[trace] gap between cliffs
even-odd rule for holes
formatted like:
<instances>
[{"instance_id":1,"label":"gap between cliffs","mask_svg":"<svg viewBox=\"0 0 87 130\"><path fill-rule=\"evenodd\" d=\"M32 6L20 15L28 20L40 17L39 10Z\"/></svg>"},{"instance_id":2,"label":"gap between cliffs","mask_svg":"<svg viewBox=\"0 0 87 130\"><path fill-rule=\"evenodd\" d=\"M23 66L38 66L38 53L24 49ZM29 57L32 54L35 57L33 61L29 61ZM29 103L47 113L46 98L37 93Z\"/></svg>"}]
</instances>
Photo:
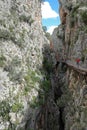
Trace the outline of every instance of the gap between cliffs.
<instances>
[{"instance_id":1,"label":"gap between cliffs","mask_svg":"<svg viewBox=\"0 0 87 130\"><path fill-rule=\"evenodd\" d=\"M45 73L47 78L49 77L50 82L50 86L49 90L46 94L45 97L45 101L42 107L41 114L40 112L37 118L36 125L36 126L35 130L64 130L65 125L64 118L64 112L65 102L62 101L62 97L64 92L65 91L61 89L65 89L64 86L65 88L64 84L65 86L65 80L63 80L65 75L66 70L65 69L65 65L64 65L61 63L59 63L58 67L57 65L57 69L56 70L56 65L53 65L53 61L54 62L52 58L52 54L55 53L51 51L53 50L50 50L49 46L45 45L43 53L43 67L45 71Z\"/></svg>"}]
</instances>

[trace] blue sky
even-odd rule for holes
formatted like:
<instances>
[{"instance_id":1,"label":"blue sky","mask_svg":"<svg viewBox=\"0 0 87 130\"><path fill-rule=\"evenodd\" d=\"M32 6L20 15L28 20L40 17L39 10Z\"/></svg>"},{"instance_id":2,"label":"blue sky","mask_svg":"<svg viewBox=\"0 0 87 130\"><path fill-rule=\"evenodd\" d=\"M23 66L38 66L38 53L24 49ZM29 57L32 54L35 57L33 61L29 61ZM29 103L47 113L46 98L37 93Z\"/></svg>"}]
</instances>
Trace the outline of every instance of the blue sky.
<instances>
[{"instance_id":1,"label":"blue sky","mask_svg":"<svg viewBox=\"0 0 87 130\"><path fill-rule=\"evenodd\" d=\"M60 24L59 11L59 5L58 0L45 0L42 4L41 8L42 12L42 22L43 26L46 26L48 31L48 32L52 34L53 29L59 25Z\"/></svg>"}]
</instances>

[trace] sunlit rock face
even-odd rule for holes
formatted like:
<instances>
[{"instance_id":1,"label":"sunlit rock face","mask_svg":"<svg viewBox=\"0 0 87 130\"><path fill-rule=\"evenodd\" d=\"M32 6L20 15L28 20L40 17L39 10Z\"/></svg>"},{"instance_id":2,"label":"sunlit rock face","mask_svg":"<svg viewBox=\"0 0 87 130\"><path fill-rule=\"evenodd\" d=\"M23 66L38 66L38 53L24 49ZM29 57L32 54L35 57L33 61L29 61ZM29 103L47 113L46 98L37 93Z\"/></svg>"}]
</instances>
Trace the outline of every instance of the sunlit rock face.
<instances>
[{"instance_id":1,"label":"sunlit rock face","mask_svg":"<svg viewBox=\"0 0 87 130\"><path fill-rule=\"evenodd\" d=\"M86 130L87 128L87 82L87 75L85 75L73 67L63 67L61 62L59 65L59 69L54 72L55 66L56 60L70 60L74 66L74 63L76 66L76 58L81 58L80 64L83 68L87 68L87 5L86 7L87 1L85 0L59 0L60 4L60 14L61 24L54 31L52 37L52 44L51 51L47 45L48 41L44 36L41 23L41 5L40 0L1 0L0 3L0 130L33 130L31 129L37 130L41 129L48 130ZM49 60L47 61L51 61L50 64L43 62L44 57ZM48 73L42 69L42 63L44 63ZM51 80L51 84L46 78L45 75L49 76ZM46 81L44 85L42 85L41 81ZM50 56L53 56L53 64L52 62ZM52 87L49 92L48 86ZM43 86L47 93L41 88ZM47 55L43 56L44 52ZM43 104L43 100L46 102ZM45 93L46 97L44 98Z\"/></svg>"},{"instance_id":2,"label":"sunlit rock face","mask_svg":"<svg viewBox=\"0 0 87 130\"><path fill-rule=\"evenodd\" d=\"M60 101L64 108L63 114L65 126L64 124L64 130L86 130L87 128L87 118L86 114L87 110L87 95L86 91L87 87L87 75L83 75L85 74L81 73L81 69L78 73L77 70L79 68L74 69L74 67L76 64L76 59L80 57L80 61L79 66L86 70L87 66L87 0L81 1L83 0L59 0L60 4L60 13L61 25L59 25L59 27L55 29L52 35L53 42L54 46L55 54L59 54L60 58L62 56L62 60L63 59L70 61L72 63L72 67L70 67L68 65L66 73L62 79L61 78L61 82L64 78L65 80L64 86L66 85L66 87L64 87L64 90L65 91L62 96L62 98L58 99L59 103ZM67 96L66 95L66 88L68 89ZM65 105L64 103L65 100Z\"/></svg>"},{"instance_id":3,"label":"sunlit rock face","mask_svg":"<svg viewBox=\"0 0 87 130\"><path fill-rule=\"evenodd\" d=\"M62 38L62 34L60 34L61 36L60 36L62 40L61 46L62 45L64 45L63 50L65 47L65 53L67 53L67 57L69 57L72 61L73 62L74 62L76 58L80 58L81 59L81 63L80 64L84 67L86 68L87 64L87 55L86 50L87 46L86 41L87 41L86 34L87 36L86 27L87 19L86 21L87 15L86 13L87 11L86 1L82 2L83 1L74 1L76 0L68 1L69 0L65 1L60 0L60 16L61 24L61 28L63 28L63 32L64 32L63 38ZM56 31L54 31L57 37L58 38L56 38L59 43L60 38L59 40L58 32L60 32L60 25L57 32L57 28ZM56 49L57 50L58 46ZM53 34L54 36L54 33Z\"/></svg>"},{"instance_id":4,"label":"sunlit rock face","mask_svg":"<svg viewBox=\"0 0 87 130\"><path fill-rule=\"evenodd\" d=\"M58 27L54 29L52 36L52 42L54 47L54 51L56 54L56 58L58 56L59 59L58 60L60 59L61 60L63 56L64 50L64 26L60 25Z\"/></svg>"},{"instance_id":5,"label":"sunlit rock face","mask_svg":"<svg viewBox=\"0 0 87 130\"><path fill-rule=\"evenodd\" d=\"M41 75L40 69L42 66L43 55L42 54L43 42L44 44L48 42L46 38L44 37L41 22L41 1L37 0L1 0L0 3L0 130L11 129L11 130L15 129L18 130L23 128L23 130L26 129L25 126L26 126L26 122L35 118L33 114L33 117L32 115L36 110L31 107L30 107L32 103L38 95L39 85L40 87L39 82L42 78L42 73ZM33 128L33 126L30 126L28 128ZM30 123L30 125L33 125L33 123Z\"/></svg>"}]
</instances>

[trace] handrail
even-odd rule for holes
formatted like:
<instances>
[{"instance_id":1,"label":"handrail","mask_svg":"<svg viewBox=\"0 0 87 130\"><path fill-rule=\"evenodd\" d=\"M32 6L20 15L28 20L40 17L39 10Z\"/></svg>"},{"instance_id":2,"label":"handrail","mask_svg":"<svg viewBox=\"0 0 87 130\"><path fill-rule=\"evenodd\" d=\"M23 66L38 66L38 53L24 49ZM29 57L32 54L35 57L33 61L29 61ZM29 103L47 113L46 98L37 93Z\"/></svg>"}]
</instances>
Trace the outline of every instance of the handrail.
<instances>
[{"instance_id":1,"label":"handrail","mask_svg":"<svg viewBox=\"0 0 87 130\"><path fill-rule=\"evenodd\" d=\"M59 62L64 63L68 66L72 68L78 72L84 75L87 75L87 69L83 68L79 65L79 68L77 65L71 64L73 63L69 60L63 61L65 60L61 60L57 62Z\"/></svg>"}]
</instances>

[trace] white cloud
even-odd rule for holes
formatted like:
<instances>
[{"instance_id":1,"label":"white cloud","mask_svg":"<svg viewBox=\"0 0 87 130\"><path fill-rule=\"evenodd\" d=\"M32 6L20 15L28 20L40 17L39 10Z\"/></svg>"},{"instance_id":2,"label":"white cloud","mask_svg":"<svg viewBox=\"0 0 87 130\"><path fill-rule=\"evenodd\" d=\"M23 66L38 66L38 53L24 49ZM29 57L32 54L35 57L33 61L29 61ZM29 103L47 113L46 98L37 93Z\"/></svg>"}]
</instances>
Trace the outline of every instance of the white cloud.
<instances>
[{"instance_id":1,"label":"white cloud","mask_svg":"<svg viewBox=\"0 0 87 130\"><path fill-rule=\"evenodd\" d=\"M50 26L47 31L48 32L51 34L52 34L54 29L59 26Z\"/></svg>"},{"instance_id":2,"label":"white cloud","mask_svg":"<svg viewBox=\"0 0 87 130\"><path fill-rule=\"evenodd\" d=\"M58 17L59 16L51 7L49 3L50 2L43 2L41 5L42 17L43 19L54 18Z\"/></svg>"}]
</instances>

